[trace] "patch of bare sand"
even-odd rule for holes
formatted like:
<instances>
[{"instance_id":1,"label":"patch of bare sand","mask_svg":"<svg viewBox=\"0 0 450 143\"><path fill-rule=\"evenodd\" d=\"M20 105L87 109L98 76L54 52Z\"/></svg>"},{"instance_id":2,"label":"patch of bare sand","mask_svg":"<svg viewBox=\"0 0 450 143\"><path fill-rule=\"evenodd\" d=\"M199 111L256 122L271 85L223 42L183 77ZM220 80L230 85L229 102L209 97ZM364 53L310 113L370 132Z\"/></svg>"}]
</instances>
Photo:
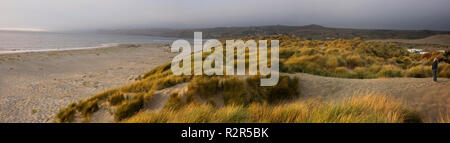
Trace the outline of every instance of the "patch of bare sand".
<instances>
[{"instance_id":1,"label":"patch of bare sand","mask_svg":"<svg viewBox=\"0 0 450 143\"><path fill-rule=\"evenodd\" d=\"M334 100L339 98L346 97L362 93L372 92L385 94L399 98L403 100L414 108L423 112L428 121L434 121L438 119L441 113L450 113L450 79L446 78L439 78L437 83L432 81L432 78L395 78L373 79L348 79L324 77L301 73L291 74L289 76L297 76L300 80L299 88L301 98L322 97L328 100Z\"/></svg>"},{"instance_id":2,"label":"patch of bare sand","mask_svg":"<svg viewBox=\"0 0 450 143\"><path fill-rule=\"evenodd\" d=\"M134 81L136 77L159 65L169 62L175 54L168 52L158 44L150 44L139 47L125 46L125 45L106 48L65 51L36 52L9 54L0 54L0 122L52 122L56 113L60 108L65 107L69 104L89 97L96 93L109 89L123 86Z\"/></svg>"}]
</instances>

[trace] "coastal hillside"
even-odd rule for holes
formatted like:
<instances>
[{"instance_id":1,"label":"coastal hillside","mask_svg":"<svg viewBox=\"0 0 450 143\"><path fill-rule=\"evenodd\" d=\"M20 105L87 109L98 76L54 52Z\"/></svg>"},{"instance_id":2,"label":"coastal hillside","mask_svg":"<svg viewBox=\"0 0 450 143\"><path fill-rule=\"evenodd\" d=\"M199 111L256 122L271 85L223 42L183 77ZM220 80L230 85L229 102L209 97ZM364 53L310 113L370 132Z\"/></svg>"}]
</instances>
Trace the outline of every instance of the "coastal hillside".
<instances>
[{"instance_id":1,"label":"coastal hillside","mask_svg":"<svg viewBox=\"0 0 450 143\"><path fill-rule=\"evenodd\" d=\"M106 30L100 30L97 32L102 33L127 34L134 35L160 36L167 37L192 38L194 32L201 31L204 38L216 38L214 39L229 38L258 37L260 36L280 34L287 35L294 35L302 39L313 40L332 40L340 38L346 39L350 39L358 37L365 40L378 39L418 39L439 34L450 34L450 31L411 30L391 30L369 29L332 28L316 25L295 26L274 25L270 26L261 26L239 27L222 27L212 28L190 29L128 29Z\"/></svg>"},{"instance_id":2,"label":"coastal hillside","mask_svg":"<svg viewBox=\"0 0 450 143\"><path fill-rule=\"evenodd\" d=\"M445 45L450 46L450 35L435 35L427 37L420 39L387 39L383 41L392 42L397 42L413 44L430 44Z\"/></svg>"}]
</instances>

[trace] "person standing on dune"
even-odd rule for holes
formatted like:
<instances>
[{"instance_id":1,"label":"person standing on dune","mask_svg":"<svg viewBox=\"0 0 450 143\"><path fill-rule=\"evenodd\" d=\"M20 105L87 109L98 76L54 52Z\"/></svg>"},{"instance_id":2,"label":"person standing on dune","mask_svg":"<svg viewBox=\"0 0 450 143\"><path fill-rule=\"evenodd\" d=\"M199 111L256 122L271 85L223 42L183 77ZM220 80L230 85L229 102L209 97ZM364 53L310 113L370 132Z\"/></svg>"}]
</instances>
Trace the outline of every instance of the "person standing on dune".
<instances>
[{"instance_id":1,"label":"person standing on dune","mask_svg":"<svg viewBox=\"0 0 450 143\"><path fill-rule=\"evenodd\" d=\"M437 77L438 63L438 59L436 58L434 58L432 66L433 76L433 81L437 82Z\"/></svg>"}]
</instances>

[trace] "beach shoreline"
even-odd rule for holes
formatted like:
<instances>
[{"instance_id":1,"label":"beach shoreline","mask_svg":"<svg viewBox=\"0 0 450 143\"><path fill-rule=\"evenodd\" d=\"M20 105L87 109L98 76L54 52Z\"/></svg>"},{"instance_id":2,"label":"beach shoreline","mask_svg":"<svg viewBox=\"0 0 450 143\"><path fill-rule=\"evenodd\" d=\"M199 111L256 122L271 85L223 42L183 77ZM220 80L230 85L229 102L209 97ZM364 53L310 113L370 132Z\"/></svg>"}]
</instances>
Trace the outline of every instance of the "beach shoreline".
<instances>
[{"instance_id":1,"label":"beach shoreline","mask_svg":"<svg viewBox=\"0 0 450 143\"><path fill-rule=\"evenodd\" d=\"M95 48L71 49L67 49L44 51L31 51L11 53L0 53L0 122L52 122L59 109L65 107L70 103L85 99L95 94L108 89L120 87L133 82L141 75L155 67L170 61L175 54L167 51L168 44L120 44L118 45L112 45Z\"/></svg>"},{"instance_id":2,"label":"beach shoreline","mask_svg":"<svg viewBox=\"0 0 450 143\"><path fill-rule=\"evenodd\" d=\"M105 48L116 47L122 45L132 45L130 44L123 44L113 43L109 43L107 44L102 44L98 46L84 47L69 48L53 49L48 49L30 50L16 50L0 51L0 55L11 54L32 53L39 52L50 52L65 51L82 50L97 49L101 48Z\"/></svg>"}]
</instances>

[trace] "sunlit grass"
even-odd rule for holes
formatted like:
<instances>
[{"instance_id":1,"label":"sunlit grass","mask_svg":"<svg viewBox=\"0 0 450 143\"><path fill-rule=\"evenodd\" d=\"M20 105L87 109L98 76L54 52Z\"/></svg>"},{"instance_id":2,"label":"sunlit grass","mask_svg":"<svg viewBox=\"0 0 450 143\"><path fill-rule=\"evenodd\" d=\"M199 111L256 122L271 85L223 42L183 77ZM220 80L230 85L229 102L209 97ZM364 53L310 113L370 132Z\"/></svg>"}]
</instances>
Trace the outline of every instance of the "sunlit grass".
<instances>
[{"instance_id":1,"label":"sunlit grass","mask_svg":"<svg viewBox=\"0 0 450 143\"><path fill-rule=\"evenodd\" d=\"M291 103L274 105L255 103L248 106L231 104L220 108L207 104L190 104L180 109L175 110L171 109L164 109L160 111L146 111L138 113L137 115L123 121L133 123L198 123L243 123L266 123L264 122L273 123L392 123L415 122L423 122L423 119L419 113L412 109L406 106L401 102L388 96L369 93L370 94L353 96L339 101L326 101L315 99L301 100Z\"/></svg>"}]
</instances>

